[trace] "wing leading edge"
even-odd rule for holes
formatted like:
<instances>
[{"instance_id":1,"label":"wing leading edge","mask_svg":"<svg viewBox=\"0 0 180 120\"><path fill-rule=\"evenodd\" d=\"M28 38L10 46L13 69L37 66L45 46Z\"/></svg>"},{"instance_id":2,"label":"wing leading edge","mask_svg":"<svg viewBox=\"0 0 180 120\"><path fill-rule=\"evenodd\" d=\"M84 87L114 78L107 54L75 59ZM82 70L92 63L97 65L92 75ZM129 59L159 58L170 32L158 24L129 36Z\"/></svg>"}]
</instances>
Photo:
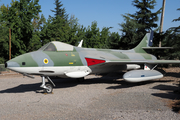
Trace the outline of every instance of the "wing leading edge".
<instances>
[{"instance_id":1,"label":"wing leading edge","mask_svg":"<svg viewBox=\"0 0 180 120\"><path fill-rule=\"evenodd\" d=\"M180 64L180 60L134 60L126 59L112 60L97 58L87 58L86 56L86 60L88 64L88 66L99 65L105 64L118 65L133 64ZM88 61L89 60L91 61Z\"/></svg>"},{"instance_id":2,"label":"wing leading edge","mask_svg":"<svg viewBox=\"0 0 180 120\"><path fill-rule=\"evenodd\" d=\"M124 60L112 61L106 60L105 64L106 63L121 64L145 64L143 63L152 64L180 64L180 60L132 60L126 59L128 60Z\"/></svg>"}]
</instances>

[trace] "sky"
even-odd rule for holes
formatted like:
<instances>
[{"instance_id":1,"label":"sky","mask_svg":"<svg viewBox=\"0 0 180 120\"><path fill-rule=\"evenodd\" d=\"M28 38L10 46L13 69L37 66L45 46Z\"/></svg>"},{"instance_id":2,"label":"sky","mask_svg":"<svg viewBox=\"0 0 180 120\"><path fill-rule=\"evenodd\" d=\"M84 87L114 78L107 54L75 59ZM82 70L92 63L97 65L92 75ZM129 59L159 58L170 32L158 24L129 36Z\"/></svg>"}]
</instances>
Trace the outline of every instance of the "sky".
<instances>
[{"instance_id":1,"label":"sky","mask_svg":"<svg viewBox=\"0 0 180 120\"><path fill-rule=\"evenodd\" d=\"M122 33L118 30L122 28L117 24L125 22L122 16L126 13L135 14L137 10L132 4L132 0L59 0L62 1L63 6L66 10L66 13L70 15L69 16L73 15L78 19L78 23L84 26L85 27L91 26L92 21L97 21L98 26L100 30L104 27L114 27L110 29L111 32L115 32ZM163 30L164 31L171 27L176 27L180 25L180 21L176 22L172 22L173 19L177 19L180 15L180 11L177 11L178 8L180 8L180 0L166 0L165 13L164 19ZM42 13L39 13L44 15L47 20L49 16L49 15L54 16L54 13L50 10L54 10L55 6L54 4L55 0L39 0L39 3L41 6ZM155 12L158 10L162 7L163 0L156 0L156 4L155 9L151 12ZM4 4L6 5L11 3L11 0L0 0L0 5ZM159 13L158 18L159 16L159 20L156 24L160 25L160 20L161 16Z\"/></svg>"}]
</instances>

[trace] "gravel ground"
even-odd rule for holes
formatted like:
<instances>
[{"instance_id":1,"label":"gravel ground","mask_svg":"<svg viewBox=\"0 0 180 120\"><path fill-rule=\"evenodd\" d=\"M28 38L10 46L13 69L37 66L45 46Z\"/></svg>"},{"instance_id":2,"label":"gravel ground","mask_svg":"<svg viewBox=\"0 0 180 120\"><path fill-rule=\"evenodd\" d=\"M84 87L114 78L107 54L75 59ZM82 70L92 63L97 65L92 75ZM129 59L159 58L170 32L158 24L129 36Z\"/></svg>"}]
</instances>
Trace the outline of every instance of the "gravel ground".
<instances>
[{"instance_id":1,"label":"gravel ground","mask_svg":"<svg viewBox=\"0 0 180 120\"><path fill-rule=\"evenodd\" d=\"M115 119L122 120L180 120L180 114L172 111L172 109L170 106L171 101L176 99L180 99L180 95L173 93L173 90L177 89L177 83L179 78L178 74L180 70L179 68L175 68L172 72L169 68L164 70L168 72L166 77L159 80L155 80L147 82L138 83L134 84L125 82L121 79L120 80L122 74L118 74L114 73L104 77L91 75L87 76L85 82L78 82L74 79L53 79L56 85L56 88L54 88L53 94L43 94L43 91L39 87L41 83L41 77L36 77L33 79L13 74L14 75L8 74L4 75L0 74L0 120L37 120L35 119L42 120L67 120L65 119L72 120L76 119L89 120L117 120Z\"/></svg>"}]
</instances>

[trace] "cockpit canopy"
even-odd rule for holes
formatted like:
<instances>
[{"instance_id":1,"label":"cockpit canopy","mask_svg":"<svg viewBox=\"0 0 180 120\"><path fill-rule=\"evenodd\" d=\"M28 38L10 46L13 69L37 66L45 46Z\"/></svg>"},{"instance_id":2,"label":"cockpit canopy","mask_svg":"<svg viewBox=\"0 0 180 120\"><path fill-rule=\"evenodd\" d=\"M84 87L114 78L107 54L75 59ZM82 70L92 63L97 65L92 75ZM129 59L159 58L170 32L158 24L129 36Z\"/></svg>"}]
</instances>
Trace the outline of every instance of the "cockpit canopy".
<instances>
[{"instance_id":1,"label":"cockpit canopy","mask_svg":"<svg viewBox=\"0 0 180 120\"><path fill-rule=\"evenodd\" d=\"M39 49L39 50L46 51L73 51L73 46L62 42L57 41L53 41L51 42L46 44Z\"/></svg>"}]
</instances>

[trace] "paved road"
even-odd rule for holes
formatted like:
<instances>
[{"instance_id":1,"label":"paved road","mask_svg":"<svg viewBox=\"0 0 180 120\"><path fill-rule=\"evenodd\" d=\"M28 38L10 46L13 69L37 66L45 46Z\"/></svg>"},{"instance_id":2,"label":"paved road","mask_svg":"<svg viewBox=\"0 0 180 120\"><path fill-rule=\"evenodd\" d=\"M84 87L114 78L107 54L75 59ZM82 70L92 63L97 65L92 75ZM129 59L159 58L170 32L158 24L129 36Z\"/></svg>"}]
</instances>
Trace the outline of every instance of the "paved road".
<instances>
[{"instance_id":1,"label":"paved road","mask_svg":"<svg viewBox=\"0 0 180 120\"><path fill-rule=\"evenodd\" d=\"M85 82L80 83L73 79L54 79L54 81L57 86L54 90L53 94L44 95L39 87L41 83L41 78L37 77L34 79L29 78L20 76L18 77L0 77L0 120L42 120L64 120L69 119L96 120L108 120L112 119L129 120L150 120L154 119L159 120L180 120L180 115L172 111L171 108L167 106L167 101L179 97L171 91L176 88L171 80L161 81L156 80L137 84L133 84L127 83L121 80L114 77L106 77L92 76L92 75L87 77Z\"/></svg>"}]
</instances>

